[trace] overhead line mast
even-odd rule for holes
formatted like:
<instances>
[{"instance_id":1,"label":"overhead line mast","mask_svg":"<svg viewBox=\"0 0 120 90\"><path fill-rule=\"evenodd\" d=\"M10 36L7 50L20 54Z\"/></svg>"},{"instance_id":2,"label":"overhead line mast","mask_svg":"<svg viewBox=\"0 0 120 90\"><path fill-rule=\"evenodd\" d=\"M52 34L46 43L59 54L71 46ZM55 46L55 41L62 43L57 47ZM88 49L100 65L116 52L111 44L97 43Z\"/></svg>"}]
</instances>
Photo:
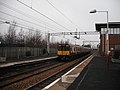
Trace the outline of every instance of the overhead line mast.
<instances>
[{"instance_id":1,"label":"overhead line mast","mask_svg":"<svg viewBox=\"0 0 120 90\"><path fill-rule=\"evenodd\" d=\"M95 35L99 34L99 32L93 31L89 31L85 32L62 32L54 33L50 33L51 37L52 36L65 35Z\"/></svg>"},{"instance_id":2,"label":"overhead line mast","mask_svg":"<svg viewBox=\"0 0 120 90\"><path fill-rule=\"evenodd\" d=\"M49 51L50 49L49 48L50 36L54 36L65 35L76 35L76 37L73 38L80 39L80 35L98 35L99 33L100 32L92 31L88 31L86 32L64 32L52 33L48 33L47 42L47 50L49 55ZM78 38L77 36L78 34L79 36Z\"/></svg>"}]
</instances>

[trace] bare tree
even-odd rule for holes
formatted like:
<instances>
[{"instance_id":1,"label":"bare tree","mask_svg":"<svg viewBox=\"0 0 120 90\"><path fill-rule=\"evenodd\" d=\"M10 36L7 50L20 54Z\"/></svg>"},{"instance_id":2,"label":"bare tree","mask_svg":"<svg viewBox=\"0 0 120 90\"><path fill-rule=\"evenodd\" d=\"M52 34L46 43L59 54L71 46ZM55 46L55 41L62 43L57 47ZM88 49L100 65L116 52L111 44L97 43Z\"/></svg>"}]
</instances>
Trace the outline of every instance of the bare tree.
<instances>
[{"instance_id":1,"label":"bare tree","mask_svg":"<svg viewBox=\"0 0 120 90\"><path fill-rule=\"evenodd\" d=\"M26 41L25 39L26 43L26 46L33 47L41 47L42 41L42 36L41 32L37 30L38 31L33 32L30 30L28 31L30 32L25 35Z\"/></svg>"},{"instance_id":2,"label":"bare tree","mask_svg":"<svg viewBox=\"0 0 120 90\"><path fill-rule=\"evenodd\" d=\"M15 30L16 26L16 22L14 21L13 20L13 24L10 25L8 31L5 35L5 44L7 44L9 46L14 46L12 45L16 44L16 28Z\"/></svg>"},{"instance_id":3,"label":"bare tree","mask_svg":"<svg viewBox=\"0 0 120 90\"><path fill-rule=\"evenodd\" d=\"M24 46L25 44L25 37L23 29L21 27L20 31L17 36L17 44L21 46Z\"/></svg>"},{"instance_id":4,"label":"bare tree","mask_svg":"<svg viewBox=\"0 0 120 90\"><path fill-rule=\"evenodd\" d=\"M4 39L2 34L0 32L0 46L3 46L4 42Z\"/></svg>"},{"instance_id":5,"label":"bare tree","mask_svg":"<svg viewBox=\"0 0 120 90\"><path fill-rule=\"evenodd\" d=\"M41 32L37 30L34 35L35 41L34 40L34 45L37 47L41 47L42 41L41 43L42 39L42 35Z\"/></svg>"},{"instance_id":6,"label":"bare tree","mask_svg":"<svg viewBox=\"0 0 120 90\"><path fill-rule=\"evenodd\" d=\"M25 42L26 46L31 47L32 47L31 39L32 37L32 33L30 29L29 32L26 32L25 37Z\"/></svg>"}]
</instances>

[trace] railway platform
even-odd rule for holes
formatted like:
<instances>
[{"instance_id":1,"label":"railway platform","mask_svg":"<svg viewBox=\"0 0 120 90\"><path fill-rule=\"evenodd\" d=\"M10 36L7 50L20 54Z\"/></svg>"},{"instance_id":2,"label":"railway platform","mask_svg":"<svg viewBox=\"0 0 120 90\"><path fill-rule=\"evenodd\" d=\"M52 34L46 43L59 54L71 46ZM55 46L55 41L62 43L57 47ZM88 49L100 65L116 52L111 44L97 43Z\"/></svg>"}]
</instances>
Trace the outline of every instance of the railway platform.
<instances>
[{"instance_id":1,"label":"railway platform","mask_svg":"<svg viewBox=\"0 0 120 90\"><path fill-rule=\"evenodd\" d=\"M67 90L120 90L120 64L116 63L114 63L110 62L109 65L109 67L106 63L106 59L105 57L97 56L95 57L94 57L90 64L89 64L81 74L82 75L79 75L77 79L73 82L73 84L69 86Z\"/></svg>"},{"instance_id":2,"label":"railway platform","mask_svg":"<svg viewBox=\"0 0 120 90\"><path fill-rule=\"evenodd\" d=\"M57 58L57 56L55 55L50 55L46 56L39 57L27 58L23 59L9 60L4 62L0 62L0 68L5 67L12 66L18 64L22 64L27 63L40 61L45 60Z\"/></svg>"},{"instance_id":3,"label":"railway platform","mask_svg":"<svg viewBox=\"0 0 120 90\"><path fill-rule=\"evenodd\" d=\"M120 64L118 63L114 63L110 61L109 64L109 66L106 62L106 57L104 57L97 55L92 55L92 56L88 58L83 62L76 67L76 68L65 75L64 75L60 78L58 79L54 82L44 88L43 90L120 90Z\"/></svg>"}]
</instances>

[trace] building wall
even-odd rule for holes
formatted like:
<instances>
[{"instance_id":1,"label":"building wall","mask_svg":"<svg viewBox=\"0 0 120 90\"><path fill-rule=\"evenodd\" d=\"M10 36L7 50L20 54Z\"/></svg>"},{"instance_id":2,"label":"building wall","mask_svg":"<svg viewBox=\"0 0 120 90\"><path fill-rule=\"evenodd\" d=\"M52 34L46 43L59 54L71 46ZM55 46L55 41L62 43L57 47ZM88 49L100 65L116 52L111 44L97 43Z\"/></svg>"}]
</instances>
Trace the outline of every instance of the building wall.
<instances>
[{"instance_id":1,"label":"building wall","mask_svg":"<svg viewBox=\"0 0 120 90\"><path fill-rule=\"evenodd\" d=\"M120 51L120 22L109 22L109 29L107 29L107 23L97 23L95 24L96 30L96 31L100 32L100 51L101 55L105 55L106 47L106 43L105 34L108 33L109 35L109 51L112 47L114 50L118 50L119 49Z\"/></svg>"},{"instance_id":2,"label":"building wall","mask_svg":"<svg viewBox=\"0 0 120 90\"><path fill-rule=\"evenodd\" d=\"M109 34L109 49L110 51L112 47L114 49L112 50L116 50L119 49L120 51L120 34ZM101 34L100 40L101 46L100 54L103 55L105 55L106 43L105 44L106 39L105 38L105 34Z\"/></svg>"},{"instance_id":3,"label":"building wall","mask_svg":"<svg viewBox=\"0 0 120 90\"><path fill-rule=\"evenodd\" d=\"M118 49L120 49L115 46L119 46L120 45L120 34L118 35L119 34L115 34L111 35L113 34L109 35L109 40L110 48L114 48L114 50Z\"/></svg>"}]
</instances>

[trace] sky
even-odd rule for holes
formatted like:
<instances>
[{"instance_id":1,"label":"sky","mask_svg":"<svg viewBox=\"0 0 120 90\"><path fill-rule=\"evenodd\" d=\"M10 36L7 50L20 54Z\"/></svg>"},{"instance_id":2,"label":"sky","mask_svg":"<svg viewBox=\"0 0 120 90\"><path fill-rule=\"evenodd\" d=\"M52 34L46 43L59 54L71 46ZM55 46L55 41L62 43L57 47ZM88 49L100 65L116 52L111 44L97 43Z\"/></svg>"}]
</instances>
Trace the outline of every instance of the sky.
<instances>
[{"instance_id":1,"label":"sky","mask_svg":"<svg viewBox=\"0 0 120 90\"><path fill-rule=\"evenodd\" d=\"M120 0L18 0L29 6L33 8L35 10L33 10L22 4L16 0L0 0L0 21L8 21L10 22L15 21L21 25L36 30L36 29L41 31L44 34L50 32L50 33L65 32L75 32L77 28L78 33L79 32L88 31L96 31L95 28L95 23L105 23L106 21L106 13L99 13L93 14L89 13L90 11L95 9L98 11L108 11L109 13L109 22L120 22ZM81 35L79 40L77 40L74 38L73 37L75 36L68 36L60 35L58 36L51 36L51 41L69 40L70 44L71 43L83 44L83 41L99 41L99 35ZM9 25L4 23L0 23L0 32L3 33L7 32ZM94 44L94 45L100 43L98 42L96 43L91 43ZM47 17L42 16L41 14L45 15ZM21 28L17 28L19 32L20 29ZM27 31L25 28L24 31Z\"/></svg>"}]
</instances>

